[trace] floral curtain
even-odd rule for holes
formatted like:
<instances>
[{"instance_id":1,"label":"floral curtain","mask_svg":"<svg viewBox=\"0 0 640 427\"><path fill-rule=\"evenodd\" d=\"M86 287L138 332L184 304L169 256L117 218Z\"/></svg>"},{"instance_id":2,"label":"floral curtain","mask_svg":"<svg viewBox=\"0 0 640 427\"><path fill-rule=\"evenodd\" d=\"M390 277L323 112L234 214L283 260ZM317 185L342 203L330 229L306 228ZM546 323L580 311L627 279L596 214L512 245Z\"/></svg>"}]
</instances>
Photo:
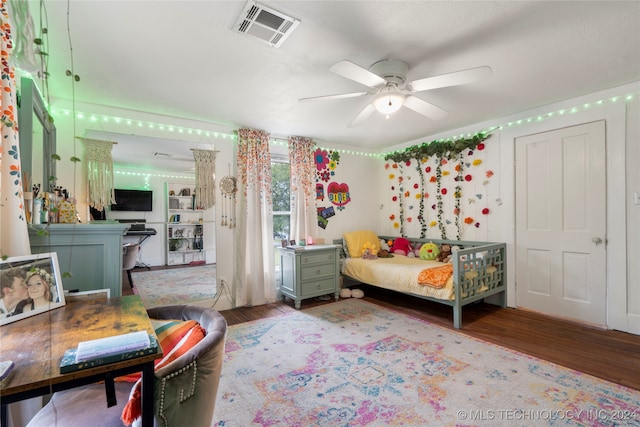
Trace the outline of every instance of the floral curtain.
<instances>
[{"instance_id":1,"label":"floral curtain","mask_svg":"<svg viewBox=\"0 0 640 427\"><path fill-rule=\"evenodd\" d=\"M85 159L87 182L87 189L88 205L100 211L107 206L115 202L114 191L114 183L112 151L115 142L82 138L78 138L84 142L86 148L85 153Z\"/></svg>"},{"instance_id":2,"label":"floral curtain","mask_svg":"<svg viewBox=\"0 0 640 427\"><path fill-rule=\"evenodd\" d=\"M293 136L288 138L288 143L290 163L290 173L292 201L291 212L291 238L297 241L304 239L308 236L314 237L315 224L317 224L317 214L315 206L315 165L314 154L315 144L310 138Z\"/></svg>"},{"instance_id":3,"label":"floral curtain","mask_svg":"<svg viewBox=\"0 0 640 427\"><path fill-rule=\"evenodd\" d=\"M238 185L237 227L235 229L235 250L234 281L238 306L247 305L251 306L274 302L277 296L275 281L272 211L271 158L269 147L269 132L246 129L239 129L238 134L237 159Z\"/></svg>"},{"instance_id":4,"label":"floral curtain","mask_svg":"<svg viewBox=\"0 0 640 427\"><path fill-rule=\"evenodd\" d=\"M207 209L215 205L215 169L216 151L210 150L206 150L192 149L195 162L195 177L196 183L195 187L196 201L196 207L203 209Z\"/></svg>"},{"instance_id":5,"label":"floral curtain","mask_svg":"<svg viewBox=\"0 0 640 427\"><path fill-rule=\"evenodd\" d=\"M31 253L24 207L24 199L23 180L20 163L20 149L17 118L16 87L14 70L11 60L12 48L11 29L6 2L2 1L0 5L0 58L1 87L0 118L1 122L2 146L0 154L0 254L10 256L28 255Z\"/></svg>"}]
</instances>

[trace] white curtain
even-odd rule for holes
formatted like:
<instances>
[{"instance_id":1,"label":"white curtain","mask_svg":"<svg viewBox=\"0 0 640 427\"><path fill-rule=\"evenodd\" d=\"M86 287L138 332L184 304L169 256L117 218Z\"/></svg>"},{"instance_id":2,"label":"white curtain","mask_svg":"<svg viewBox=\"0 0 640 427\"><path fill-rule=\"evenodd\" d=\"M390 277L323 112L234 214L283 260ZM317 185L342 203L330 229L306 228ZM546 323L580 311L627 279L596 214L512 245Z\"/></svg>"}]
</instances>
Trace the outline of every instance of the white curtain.
<instances>
[{"instance_id":1,"label":"white curtain","mask_svg":"<svg viewBox=\"0 0 640 427\"><path fill-rule=\"evenodd\" d=\"M79 138L85 145L85 169L87 180L87 201L90 206L100 211L115 202L114 191L114 178L112 154L112 149L115 142L83 138Z\"/></svg>"},{"instance_id":2,"label":"white curtain","mask_svg":"<svg viewBox=\"0 0 640 427\"><path fill-rule=\"evenodd\" d=\"M253 306L274 302L277 296L275 280L274 249L273 243L271 165L271 157L269 149L269 133L250 129L239 129L238 134L237 157L238 185L237 226L234 230L235 236L235 252L234 279L238 306Z\"/></svg>"},{"instance_id":3,"label":"white curtain","mask_svg":"<svg viewBox=\"0 0 640 427\"><path fill-rule=\"evenodd\" d=\"M24 206L24 189L31 190L27 187L31 184L23 181L20 159L20 147L17 118L16 87L12 51L11 27L6 2L0 1L0 89L2 93L0 99L0 119L2 143L2 149L0 153L0 256L22 256L31 254L30 244ZM42 398L37 397L10 404L7 409L8 415L8 427L25 425L28 420L35 415L42 406ZM32 39L27 41L32 44Z\"/></svg>"},{"instance_id":4,"label":"white curtain","mask_svg":"<svg viewBox=\"0 0 640 427\"><path fill-rule=\"evenodd\" d=\"M288 139L289 156L290 160L291 200L291 238L297 241L305 239L309 236L316 238L317 213L315 203L315 168L314 155L315 143L309 138L293 136Z\"/></svg>"},{"instance_id":5,"label":"white curtain","mask_svg":"<svg viewBox=\"0 0 640 427\"><path fill-rule=\"evenodd\" d=\"M0 66L2 95L0 104L2 147L0 155L0 254L4 256L18 256L31 254L24 205L24 195L23 180L20 159L20 149L17 118L16 89L14 70L11 59L12 51L12 43L8 12L4 0L0 4L0 43L1 61ZM25 185L29 185L28 181Z\"/></svg>"},{"instance_id":6,"label":"white curtain","mask_svg":"<svg viewBox=\"0 0 640 427\"><path fill-rule=\"evenodd\" d=\"M208 209L215 205L215 169L216 151L210 150L206 150L192 149L195 162L195 176L196 184L195 188L196 200L196 206L200 209Z\"/></svg>"}]
</instances>

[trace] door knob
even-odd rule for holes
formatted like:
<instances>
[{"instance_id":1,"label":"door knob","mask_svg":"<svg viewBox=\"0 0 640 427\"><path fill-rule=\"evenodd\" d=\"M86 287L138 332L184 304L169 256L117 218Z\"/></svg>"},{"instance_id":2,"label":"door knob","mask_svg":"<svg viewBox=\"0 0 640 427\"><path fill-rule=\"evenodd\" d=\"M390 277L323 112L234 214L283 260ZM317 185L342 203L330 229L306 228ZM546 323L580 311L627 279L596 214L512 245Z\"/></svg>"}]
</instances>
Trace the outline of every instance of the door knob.
<instances>
[{"instance_id":1,"label":"door knob","mask_svg":"<svg viewBox=\"0 0 640 427\"><path fill-rule=\"evenodd\" d=\"M593 236L592 241L596 246L602 243L602 239L598 237L594 237Z\"/></svg>"}]
</instances>

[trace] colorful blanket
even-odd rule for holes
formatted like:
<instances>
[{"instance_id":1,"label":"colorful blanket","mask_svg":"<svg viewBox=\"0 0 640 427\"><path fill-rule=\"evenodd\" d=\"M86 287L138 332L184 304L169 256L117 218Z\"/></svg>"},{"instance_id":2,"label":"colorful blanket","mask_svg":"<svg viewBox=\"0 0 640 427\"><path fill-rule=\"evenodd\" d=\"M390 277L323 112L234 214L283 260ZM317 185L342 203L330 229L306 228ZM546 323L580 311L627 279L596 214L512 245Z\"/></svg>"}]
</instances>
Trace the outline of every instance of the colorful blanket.
<instances>
[{"instance_id":1,"label":"colorful blanket","mask_svg":"<svg viewBox=\"0 0 640 427\"><path fill-rule=\"evenodd\" d=\"M452 264L446 264L438 267L426 268L421 271L418 276L418 284L425 286L430 286L439 289L444 287L452 276L453 274L453 268Z\"/></svg>"}]
</instances>

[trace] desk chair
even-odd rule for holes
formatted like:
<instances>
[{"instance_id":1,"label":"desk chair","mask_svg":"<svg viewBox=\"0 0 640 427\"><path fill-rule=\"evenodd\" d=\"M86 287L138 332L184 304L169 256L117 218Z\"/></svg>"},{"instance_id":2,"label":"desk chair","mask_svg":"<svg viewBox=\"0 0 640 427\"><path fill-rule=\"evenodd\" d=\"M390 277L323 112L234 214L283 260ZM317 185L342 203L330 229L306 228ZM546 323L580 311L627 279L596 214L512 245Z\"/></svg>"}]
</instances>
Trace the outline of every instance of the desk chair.
<instances>
[{"instance_id":1,"label":"desk chair","mask_svg":"<svg viewBox=\"0 0 640 427\"><path fill-rule=\"evenodd\" d=\"M218 388L222 370L227 324L223 316L213 309L192 305L173 305L148 309L149 318L155 319L196 320L206 331L206 336L184 354L165 366L155 371L155 418L154 423L156 427L175 427L179 426L200 427L211 427ZM117 405L108 408L105 397L105 384L98 383L54 393L49 403L36 414L26 427L122 427L121 414L128 400L133 383L115 382ZM140 419L133 423L135 427Z\"/></svg>"},{"instance_id":2,"label":"desk chair","mask_svg":"<svg viewBox=\"0 0 640 427\"><path fill-rule=\"evenodd\" d=\"M123 270L127 272L127 276L132 289L134 286L132 279L131 271L136 265L137 260L141 245L138 243L128 243L123 246Z\"/></svg>"}]
</instances>

